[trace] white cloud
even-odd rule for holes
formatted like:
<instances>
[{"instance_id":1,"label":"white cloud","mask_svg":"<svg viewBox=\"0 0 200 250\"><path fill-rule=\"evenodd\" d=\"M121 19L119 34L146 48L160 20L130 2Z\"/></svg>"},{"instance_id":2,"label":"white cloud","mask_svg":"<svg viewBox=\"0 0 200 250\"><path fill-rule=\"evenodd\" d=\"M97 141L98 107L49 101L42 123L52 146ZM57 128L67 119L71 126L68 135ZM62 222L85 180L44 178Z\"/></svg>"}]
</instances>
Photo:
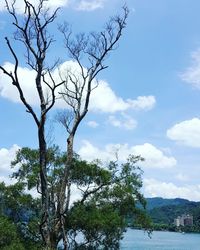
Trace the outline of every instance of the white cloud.
<instances>
[{"instance_id":1,"label":"white cloud","mask_svg":"<svg viewBox=\"0 0 200 250\"><path fill-rule=\"evenodd\" d=\"M174 125L173 127L167 130L167 136L172 140L179 142L179 143L187 146L196 147L200 147L200 119L196 118L192 118L194 119L184 121Z\"/></svg>"},{"instance_id":2,"label":"white cloud","mask_svg":"<svg viewBox=\"0 0 200 250\"><path fill-rule=\"evenodd\" d=\"M191 53L192 65L186 69L183 73L180 74L181 79L186 82L190 84L194 87L200 89L200 48L195 51Z\"/></svg>"},{"instance_id":3,"label":"white cloud","mask_svg":"<svg viewBox=\"0 0 200 250\"><path fill-rule=\"evenodd\" d=\"M135 100L128 99L127 101L132 109L137 110L150 110L155 107L156 101L154 96L140 96Z\"/></svg>"},{"instance_id":4,"label":"white cloud","mask_svg":"<svg viewBox=\"0 0 200 250\"><path fill-rule=\"evenodd\" d=\"M116 116L112 116L114 115L110 116L109 115L108 121L112 126L117 127L122 127L122 123L118 118L117 120Z\"/></svg>"},{"instance_id":5,"label":"white cloud","mask_svg":"<svg viewBox=\"0 0 200 250\"><path fill-rule=\"evenodd\" d=\"M100 80L97 88L92 91L90 102L90 110L96 112L114 113L120 111L124 111L129 109L136 110L148 110L154 107L156 101L153 96L147 96L139 97L135 100L131 99L126 100L116 95L107 82ZM36 75L34 71L29 69L25 67L18 67L18 76L25 96L31 105L39 106L39 101L34 81ZM11 83L10 79L0 70L0 95L14 102L20 102L19 97L17 90ZM80 69L78 66L78 64L72 61L67 61L60 65L59 69L55 69L52 74L56 82L60 82L59 71L63 74L67 72L69 69L78 76L80 73ZM3 66L7 69L8 72L13 72L14 66L11 62L5 62ZM66 107L66 105L63 101L59 99L56 103L55 107L60 108ZM47 96L47 87L45 85L46 92Z\"/></svg>"},{"instance_id":6,"label":"white cloud","mask_svg":"<svg viewBox=\"0 0 200 250\"><path fill-rule=\"evenodd\" d=\"M49 1L44 1L44 6L48 8L54 8L54 9L58 7L65 7L71 5L71 7L72 7L79 11L93 11L104 7L105 0L47 0ZM21 14L23 14L25 9L24 0L16 0L15 9L16 9L16 13ZM6 10L5 6L5 2L6 1L2 0L0 2L0 11L4 11ZM39 2L39 0L31 0L30 2L35 6L37 6ZM9 6L14 1L12 0L8 0Z\"/></svg>"},{"instance_id":7,"label":"white cloud","mask_svg":"<svg viewBox=\"0 0 200 250\"><path fill-rule=\"evenodd\" d=\"M18 67L18 78L25 97L29 103L30 104L34 106L39 106L39 98L37 92L36 86L35 84L36 72L26 67ZM18 92L15 86L12 85L10 78L1 71L0 72L0 94L1 96L10 100L17 103L21 103ZM67 72L67 70L73 70L73 73L78 75L78 72L80 72L80 70L75 62L71 61L67 61L62 64L61 64L59 68L55 69L52 73L52 75L56 83L62 82L59 75L59 72ZM8 72L13 72L14 70L14 64L13 64L9 62L5 62L3 66ZM58 108L62 108L66 107L66 103L60 99L58 99L55 106ZM45 95L46 96L48 96L48 89L45 83L43 83L43 87ZM60 88L57 92L62 90L62 88ZM48 77L46 80L49 81ZM51 83L50 80L49 83Z\"/></svg>"},{"instance_id":8,"label":"white cloud","mask_svg":"<svg viewBox=\"0 0 200 250\"><path fill-rule=\"evenodd\" d=\"M144 185L144 193L145 197L154 197L173 198L184 198L189 200L198 201L200 200L200 185L195 185L177 186L169 181L169 183L165 182L163 182L153 179L144 179L143 183Z\"/></svg>"},{"instance_id":9,"label":"white cloud","mask_svg":"<svg viewBox=\"0 0 200 250\"><path fill-rule=\"evenodd\" d=\"M106 152L102 151L96 147L92 145L89 141L86 140L82 141L82 147L79 149L78 154L85 160L91 161L97 158L102 160L109 161L112 154L110 156L108 152Z\"/></svg>"},{"instance_id":10,"label":"white cloud","mask_svg":"<svg viewBox=\"0 0 200 250\"><path fill-rule=\"evenodd\" d=\"M65 6L67 6L69 2L69 0L49 0L44 2L44 6L50 8L52 7L53 8ZM20 14L23 14L25 9L24 0L16 0L15 9L16 12ZM0 11L4 11L6 10L5 6L5 2L6 1L2 0L0 2ZM39 2L39 0L31 0L31 3L35 6L37 6ZM9 6L14 1L12 0L8 0Z\"/></svg>"},{"instance_id":11,"label":"white cloud","mask_svg":"<svg viewBox=\"0 0 200 250\"><path fill-rule=\"evenodd\" d=\"M187 175L180 173L176 175L176 179L182 181L188 181L189 179L189 177Z\"/></svg>"},{"instance_id":12,"label":"white cloud","mask_svg":"<svg viewBox=\"0 0 200 250\"><path fill-rule=\"evenodd\" d=\"M144 143L146 144L134 146L132 149L133 149L133 154L137 155L141 155L144 159L145 157L145 161L143 164L143 166L147 167L162 168L171 168L175 166L177 162L175 158L174 157L165 155L162 151L151 144L147 143Z\"/></svg>"},{"instance_id":13,"label":"white cloud","mask_svg":"<svg viewBox=\"0 0 200 250\"><path fill-rule=\"evenodd\" d=\"M15 169L11 169L11 167L10 163L15 159L16 153L20 148L18 145L14 144L10 149L2 148L0 150L0 181L4 181L6 184L10 184L14 182L14 180L11 180L9 177L9 176L14 170Z\"/></svg>"},{"instance_id":14,"label":"white cloud","mask_svg":"<svg viewBox=\"0 0 200 250\"><path fill-rule=\"evenodd\" d=\"M99 124L97 122L93 121L88 121L87 124L89 127L95 128L99 126Z\"/></svg>"},{"instance_id":15,"label":"white cloud","mask_svg":"<svg viewBox=\"0 0 200 250\"><path fill-rule=\"evenodd\" d=\"M125 129L128 130L132 130L136 128L137 126L137 121L135 120L131 117L125 114L122 114L122 117L111 115L109 116L108 121L112 126Z\"/></svg>"},{"instance_id":16,"label":"white cloud","mask_svg":"<svg viewBox=\"0 0 200 250\"><path fill-rule=\"evenodd\" d=\"M136 100L130 99L125 100L122 98L117 96L114 92L110 87L108 83L104 81L100 81L98 87L94 90L92 95L91 98L91 104L90 106L92 110L97 111L109 113L114 113L120 111L125 111L129 109L136 110L148 110L152 109L155 105L156 101L154 96L138 96Z\"/></svg>"},{"instance_id":17,"label":"white cloud","mask_svg":"<svg viewBox=\"0 0 200 250\"><path fill-rule=\"evenodd\" d=\"M140 163L140 166L147 168L171 168L175 166L176 164L176 159L173 157L164 155L164 153L159 149L158 149L154 146L152 144L146 143L142 145L130 146L127 144L110 144L106 145L104 149L100 149L94 146L88 141L83 141L83 144L79 150L78 153L82 158L90 161L95 159L97 158L104 161L116 160L116 152L118 155L118 159L121 161L126 161L127 158L130 154L135 155L139 155L146 159L145 160L145 161Z\"/></svg>"},{"instance_id":18,"label":"white cloud","mask_svg":"<svg viewBox=\"0 0 200 250\"><path fill-rule=\"evenodd\" d=\"M100 81L98 86L93 92L91 97L91 101L90 106L92 110L99 112L103 112L114 113L114 112L127 110L129 108L129 104L120 97L118 97L110 87L108 83L104 81Z\"/></svg>"},{"instance_id":19,"label":"white cloud","mask_svg":"<svg viewBox=\"0 0 200 250\"><path fill-rule=\"evenodd\" d=\"M33 86L34 86L34 80L36 76L36 73L32 70L25 68L19 67L18 70L18 77L21 84L22 89L23 89L25 97L29 100L30 105L35 105L39 104L38 100L39 102L38 96L36 90ZM0 72L0 94L1 96L10 100L17 103L21 103L18 92L15 86L12 85L10 78L1 71ZM9 72L13 72L14 66L12 63L7 62L2 66Z\"/></svg>"},{"instance_id":20,"label":"white cloud","mask_svg":"<svg viewBox=\"0 0 200 250\"><path fill-rule=\"evenodd\" d=\"M77 6L76 9L80 11L93 11L97 9L105 7L104 6L104 4L105 0L81 0Z\"/></svg>"}]
</instances>

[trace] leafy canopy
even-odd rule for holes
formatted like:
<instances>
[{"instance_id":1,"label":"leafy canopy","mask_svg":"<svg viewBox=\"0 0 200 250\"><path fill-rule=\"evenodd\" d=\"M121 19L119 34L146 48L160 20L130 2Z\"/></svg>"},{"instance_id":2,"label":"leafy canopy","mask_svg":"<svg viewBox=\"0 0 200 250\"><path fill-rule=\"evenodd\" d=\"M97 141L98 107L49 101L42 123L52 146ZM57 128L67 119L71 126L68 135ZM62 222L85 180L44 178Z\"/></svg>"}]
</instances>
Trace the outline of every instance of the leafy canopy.
<instances>
[{"instance_id":1,"label":"leafy canopy","mask_svg":"<svg viewBox=\"0 0 200 250\"><path fill-rule=\"evenodd\" d=\"M74 155L73 164L69 166L68 172L71 185L70 208L65 211L65 228L67 235L70 249L96 249L103 246L107 249L118 249L120 241L127 226L131 219L134 223L141 224L143 228L148 228L150 224L145 212L146 201L140 191L142 184L142 170L136 165L142 158L138 156L130 156L125 163L111 162L105 166L99 161L87 162ZM6 203L7 210L11 211L7 214L13 221L20 224L19 228L22 237L37 244L42 242L37 225L40 218L41 203L40 198L35 198L28 194L25 194L25 189L40 191L38 171L39 165L39 154L38 150L27 148L22 148L17 153L15 160L12 162L12 166L19 166L18 170L13 173L13 178L16 178L17 184L6 187L2 184L2 191L7 198ZM62 178L66 160L66 154L62 153L56 146L48 149L47 159L49 188L51 207L52 211L57 205L57 197L61 178ZM63 236L61 231L59 236L56 241L58 245ZM51 223L56 226L55 218L52 213ZM16 218L23 211L23 216ZM74 202L74 194L77 197ZM15 210L19 213L15 214Z\"/></svg>"}]
</instances>

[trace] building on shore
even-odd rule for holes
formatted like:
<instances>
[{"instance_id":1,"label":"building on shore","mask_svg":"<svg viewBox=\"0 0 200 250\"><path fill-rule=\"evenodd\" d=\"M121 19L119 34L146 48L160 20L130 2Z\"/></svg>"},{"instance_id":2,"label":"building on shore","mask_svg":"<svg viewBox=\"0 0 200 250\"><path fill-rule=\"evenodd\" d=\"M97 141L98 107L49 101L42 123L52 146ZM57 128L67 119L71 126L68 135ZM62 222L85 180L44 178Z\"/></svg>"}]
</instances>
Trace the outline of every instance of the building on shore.
<instances>
[{"instance_id":1,"label":"building on shore","mask_svg":"<svg viewBox=\"0 0 200 250\"><path fill-rule=\"evenodd\" d=\"M193 216L188 214L184 214L180 216L178 216L178 217L174 219L174 225L178 227L181 226L193 226Z\"/></svg>"}]
</instances>

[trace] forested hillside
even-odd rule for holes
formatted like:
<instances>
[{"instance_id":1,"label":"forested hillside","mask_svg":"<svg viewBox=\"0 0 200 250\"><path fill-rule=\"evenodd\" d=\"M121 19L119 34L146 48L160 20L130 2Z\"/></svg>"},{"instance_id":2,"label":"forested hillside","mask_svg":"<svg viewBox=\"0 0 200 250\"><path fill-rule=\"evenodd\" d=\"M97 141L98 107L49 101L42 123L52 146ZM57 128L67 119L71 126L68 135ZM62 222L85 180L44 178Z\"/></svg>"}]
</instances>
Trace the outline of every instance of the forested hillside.
<instances>
[{"instance_id":1,"label":"forested hillside","mask_svg":"<svg viewBox=\"0 0 200 250\"><path fill-rule=\"evenodd\" d=\"M165 199L160 197L156 197L154 198L147 198L147 209L150 210L154 208L163 207L163 206L172 205L184 205L190 203L197 203L195 202L180 198L170 199Z\"/></svg>"},{"instance_id":2,"label":"forested hillside","mask_svg":"<svg viewBox=\"0 0 200 250\"><path fill-rule=\"evenodd\" d=\"M175 230L175 228L173 224L175 218L182 215L183 214L189 214L193 216L193 218L194 226L190 228L187 228L188 231L196 231L200 232L200 202L196 202L178 198L176 199L151 198L147 198L147 209L153 223L157 225L159 227L158 225L162 226L164 230L165 229Z\"/></svg>"}]
</instances>

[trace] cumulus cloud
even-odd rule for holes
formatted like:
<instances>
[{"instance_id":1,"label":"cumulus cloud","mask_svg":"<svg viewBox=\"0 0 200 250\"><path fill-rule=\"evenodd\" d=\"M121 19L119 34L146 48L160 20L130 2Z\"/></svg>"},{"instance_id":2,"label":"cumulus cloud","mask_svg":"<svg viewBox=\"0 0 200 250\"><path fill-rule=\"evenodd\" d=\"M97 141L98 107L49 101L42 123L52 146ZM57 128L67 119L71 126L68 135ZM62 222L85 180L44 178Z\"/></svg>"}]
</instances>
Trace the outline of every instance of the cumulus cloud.
<instances>
[{"instance_id":1,"label":"cumulus cloud","mask_svg":"<svg viewBox=\"0 0 200 250\"><path fill-rule=\"evenodd\" d=\"M144 193L145 197L154 197L173 198L184 198L189 200L198 201L199 201L200 197L200 185L192 185L182 186L178 186L173 183L169 182L163 182L153 179L144 179L143 183L144 185Z\"/></svg>"},{"instance_id":2,"label":"cumulus cloud","mask_svg":"<svg viewBox=\"0 0 200 250\"><path fill-rule=\"evenodd\" d=\"M100 149L91 144L90 142L85 140L82 145L78 152L78 153L82 158L90 161L95 159L97 158L104 161L116 160L116 154L117 152L118 159L121 161L126 161L127 158L130 154L135 155L139 155L146 159L145 160L145 161L140 163L140 166L147 168L171 168L175 166L176 164L176 160L174 157L165 155L160 149L158 149L154 146L152 144L146 143L142 145L130 146L127 144L110 144L106 145L104 149Z\"/></svg>"},{"instance_id":3,"label":"cumulus cloud","mask_svg":"<svg viewBox=\"0 0 200 250\"><path fill-rule=\"evenodd\" d=\"M167 137L171 139L172 140L176 141L181 144L192 147L200 147L200 119L198 118L193 118L193 119L180 122L181 123L176 124L171 128L167 130Z\"/></svg>"},{"instance_id":4,"label":"cumulus cloud","mask_svg":"<svg viewBox=\"0 0 200 250\"><path fill-rule=\"evenodd\" d=\"M85 140L83 142L82 140L82 145L78 152L78 153L82 158L86 160L91 161L97 158L103 160L109 161L110 159L110 155L109 157L108 152L105 152L94 146L89 142L90 141Z\"/></svg>"},{"instance_id":5,"label":"cumulus cloud","mask_svg":"<svg viewBox=\"0 0 200 250\"><path fill-rule=\"evenodd\" d=\"M105 7L104 6L104 4L105 0L81 0L78 4L76 8L77 10L82 11L93 11L97 9Z\"/></svg>"},{"instance_id":6,"label":"cumulus cloud","mask_svg":"<svg viewBox=\"0 0 200 250\"><path fill-rule=\"evenodd\" d=\"M128 99L127 101L132 109L137 110L149 110L153 108L155 106L156 102L155 97L153 96L140 96L135 100Z\"/></svg>"},{"instance_id":7,"label":"cumulus cloud","mask_svg":"<svg viewBox=\"0 0 200 250\"><path fill-rule=\"evenodd\" d=\"M139 97L135 100L133 99L129 99L125 100L121 97L117 96L108 83L105 81L100 80L97 88L94 89L91 95L90 104L90 110L96 112L114 113L120 111L125 111L129 109L136 110L148 110L154 107L156 102L155 97L151 96L147 96ZM19 67L18 70L19 81L20 81L25 96L31 105L39 106L39 101L34 81L36 76L35 71L29 69L25 67ZM5 75L1 70L0 72L0 95L14 102L20 102L19 97L17 90L11 83L10 78ZM80 69L77 63L71 61L67 61L62 64L56 69L52 73L53 78L57 82L61 82L59 75L64 75L67 71L71 71L78 77L80 77ZM13 72L14 66L11 62L5 62L3 66L8 72ZM60 98L56 103L55 108L64 108L67 106ZM47 88L44 83L44 87L47 97L48 95ZM72 90L74 90L74 86L71 84L70 89L72 86ZM62 88L58 90L58 91L62 91Z\"/></svg>"},{"instance_id":8,"label":"cumulus cloud","mask_svg":"<svg viewBox=\"0 0 200 250\"><path fill-rule=\"evenodd\" d=\"M36 87L35 84L36 72L33 70L26 67L18 67L18 78L25 97L31 105L35 106L39 106L39 100ZM0 94L1 96L10 100L17 103L21 103L17 89L13 86L11 81L10 78L1 71L0 72ZM80 71L79 67L78 66L75 62L71 61L66 61L57 68L52 72L52 75L56 83L62 82L61 81L60 76L60 72L63 76L65 75L67 71L71 70L74 74L78 75ZM14 70L14 64L13 64L9 62L5 62L3 66L8 72L13 72ZM62 108L66 107L66 103L60 99L58 99L55 106L58 108ZM42 82L45 95L47 99L48 95L49 90L46 84ZM47 77L46 82L47 80L51 86L51 83L50 78ZM57 97L58 95L58 91L62 91L62 88L61 88L57 90ZM71 86L71 89L74 90L73 86Z\"/></svg>"},{"instance_id":9,"label":"cumulus cloud","mask_svg":"<svg viewBox=\"0 0 200 250\"><path fill-rule=\"evenodd\" d=\"M69 0L49 0L44 2L44 6L48 8L54 8L58 7L67 6L69 4ZM16 0L15 7L15 9L16 13L23 14L25 9L24 1L22 0ZM3 1L0 1L0 11L4 11L6 10L5 5L5 1L1 0ZM31 3L35 6L37 6L39 2L39 0L31 0ZM11 3L14 1L12 0L8 0L8 2L11 6Z\"/></svg>"},{"instance_id":10,"label":"cumulus cloud","mask_svg":"<svg viewBox=\"0 0 200 250\"><path fill-rule=\"evenodd\" d=\"M146 167L163 168L171 168L175 166L177 162L175 158L174 157L165 155L164 152L157 148L151 144L147 143L146 143L142 145L137 145L132 148L133 152L133 154L138 155L140 155L145 158L145 162L142 164Z\"/></svg>"},{"instance_id":11,"label":"cumulus cloud","mask_svg":"<svg viewBox=\"0 0 200 250\"><path fill-rule=\"evenodd\" d=\"M10 184L14 182L14 181L9 178L9 175L15 170L11 169L10 163L14 160L16 153L20 148L18 145L14 144L10 149L2 148L0 150L0 181L4 181L6 184Z\"/></svg>"},{"instance_id":12,"label":"cumulus cloud","mask_svg":"<svg viewBox=\"0 0 200 250\"><path fill-rule=\"evenodd\" d=\"M104 81L100 81L98 86L93 92L91 98L90 107L95 111L114 113L114 112L127 110L129 108L129 104L120 97L118 97L110 87L108 83Z\"/></svg>"},{"instance_id":13,"label":"cumulus cloud","mask_svg":"<svg viewBox=\"0 0 200 250\"><path fill-rule=\"evenodd\" d=\"M188 67L185 71L180 74L181 79L186 82L190 84L194 87L200 89L200 48L195 51L191 53L191 57L192 63L191 61L191 66Z\"/></svg>"},{"instance_id":14,"label":"cumulus cloud","mask_svg":"<svg viewBox=\"0 0 200 250\"><path fill-rule=\"evenodd\" d=\"M98 86L94 91L91 97L91 106L92 110L97 111L110 113L114 113L120 111L125 111L129 109L136 110L148 110L152 109L155 105L156 101L154 96L140 96L135 100L133 99L129 99L125 100L122 98L116 95L107 82L104 81L100 81Z\"/></svg>"},{"instance_id":15,"label":"cumulus cloud","mask_svg":"<svg viewBox=\"0 0 200 250\"><path fill-rule=\"evenodd\" d=\"M99 126L99 124L97 122L93 121L88 121L87 124L89 127L95 128Z\"/></svg>"},{"instance_id":16,"label":"cumulus cloud","mask_svg":"<svg viewBox=\"0 0 200 250\"><path fill-rule=\"evenodd\" d=\"M125 129L128 130L132 130L136 128L137 126L137 121L132 118L131 116L124 114L122 114L121 117L119 116L110 115L108 119L108 121L112 126Z\"/></svg>"},{"instance_id":17,"label":"cumulus cloud","mask_svg":"<svg viewBox=\"0 0 200 250\"><path fill-rule=\"evenodd\" d=\"M28 99L30 104L33 105L38 105L39 101L36 90L34 87L34 80L36 76L36 73L32 70L29 69L25 67L19 67L18 70L19 81L20 81L22 89L23 89L25 97ZM1 96L10 100L14 102L19 103L21 102L19 96L17 89L13 86L11 81L10 78L1 71L0 72L0 94ZM13 72L14 66L13 64L9 62L5 62L3 66L8 72Z\"/></svg>"}]
</instances>

